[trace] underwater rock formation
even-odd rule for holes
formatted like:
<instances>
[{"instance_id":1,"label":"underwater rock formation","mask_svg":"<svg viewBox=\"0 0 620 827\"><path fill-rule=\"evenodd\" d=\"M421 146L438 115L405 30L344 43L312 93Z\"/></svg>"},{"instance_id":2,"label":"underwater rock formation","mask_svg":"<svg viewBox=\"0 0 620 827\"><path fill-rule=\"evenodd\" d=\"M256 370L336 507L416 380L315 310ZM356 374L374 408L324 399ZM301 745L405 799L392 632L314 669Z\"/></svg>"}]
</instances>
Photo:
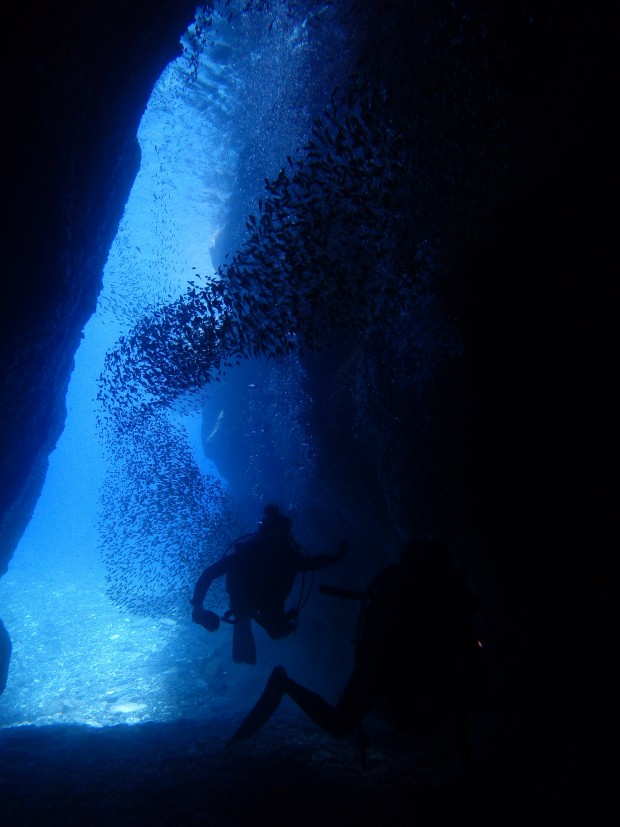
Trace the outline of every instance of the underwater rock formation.
<instances>
[{"instance_id":1,"label":"underwater rock formation","mask_svg":"<svg viewBox=\"0 0 620 827\"><path fill-rule=\"evenodd\" d=\"M139 164L136 130L154 83L166 64L180 52L180 36L194 17L195 4L190 2L117 2L12 5L6 10L5 23L11 34L3 51L2 90L7 127L2 131L6 212L2 251L3 291L0 327L0 570L6 565L30 517L44 481L49 453L53 450L64 423L66 391L82 329L94 309L106 258Z\"/></svg>"},{"instance_id":2,"label":"underwater rock formation","mask_svg":"<svg viewBox=\"0 0 620 827\"><path fill-rule=\"evenodd\" d=\"M2 620L0 617L0 694L4 691L7 682L12 646L10 638Z\"/></svg>"}]
</instances>

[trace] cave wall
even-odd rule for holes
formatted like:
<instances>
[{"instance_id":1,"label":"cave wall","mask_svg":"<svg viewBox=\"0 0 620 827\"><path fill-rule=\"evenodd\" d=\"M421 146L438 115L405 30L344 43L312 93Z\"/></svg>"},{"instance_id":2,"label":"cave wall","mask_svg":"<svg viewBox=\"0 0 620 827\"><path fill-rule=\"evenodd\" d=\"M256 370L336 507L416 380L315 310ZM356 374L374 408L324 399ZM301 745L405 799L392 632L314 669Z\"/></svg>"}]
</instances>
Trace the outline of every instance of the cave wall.
<instances>
[{"instance_id":1,"label":"cave wall","mask_svg":"<svg viewBox=\"0 0 620 827\"><path fill-rule=\"evenodd\" d=\"M502 616L526 632L525 683L533 696L528 731L551 732L547 739L527 743L542 754L554 740L553 758L573 762L594 775L604 761L592 760L597 736L605 732L613 692L606 666L617 644L614 583L607 570L616 524L615 471L616 407L614 403L616 314L609 288L616 256L614 203L618 138L611 81L615 64L611 4L599 4L588 12L588 27L582 27L581 11L564 19L572 37L545 26L579 50L563 50L565 72L544 74L536 64L522 90L524 102L536 91L545 111L566 96L571 117L556 125L542 157L546 162L478 227L445 292L463 335L466 355L461 377L451 384L453 416L447 416L437 442L451 459L450 504L461 511L466 529L479 540L480 570L494 573L493 584L501 583ZM153 85L162 69L179 51L179 37L194 13L194 2L92 1L86 4L38 2L6 11L2 99L8 107L3 128L5 197L0 338L0 573L6 566L31 513L44 480L47 459L63 427L65 393L81 331L94 307L105 259L139 163L136 129ZM515 76L531 63L531 52L522 55L515 31ZM537 51L552 63L557 56L544 40ZM358 465L365 459L354 445L350 454Z\"/></svg>"},{"instance_id":2,"label":"cave wall","mask_svg":"<svg viewBox=\"0 0 620 827\"><path fill-rule=\"evenodd\" d=\"M46 476L47 460L64 426L66 391L82 329L95 308L107 255L139 165L138 125L154 84L165 66L180 53L180 37L194 17L196 3L182 0L65 2L61 4L42 1L13 5L4 13L6 40L3 50L2 95L5 112L3 133L4 235L2 246L2 289L0 343L0 572L4 571L31 515Z\"/></svg>"}]
</instances>

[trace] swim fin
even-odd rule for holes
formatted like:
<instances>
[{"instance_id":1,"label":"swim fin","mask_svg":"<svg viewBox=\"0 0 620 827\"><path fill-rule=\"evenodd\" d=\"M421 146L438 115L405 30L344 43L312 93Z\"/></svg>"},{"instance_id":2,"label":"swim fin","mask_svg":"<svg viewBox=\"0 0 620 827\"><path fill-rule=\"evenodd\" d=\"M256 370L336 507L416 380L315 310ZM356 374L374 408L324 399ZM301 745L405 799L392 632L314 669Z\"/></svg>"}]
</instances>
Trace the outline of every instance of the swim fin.
<instances>
[{"instance_id":1,"label":"swim fin","mask_svg":"<svg viewBox=\"0 0 620 827\"><path fill-rule=\"evenodd\" d=\"M234 734L225 745L230 746L253 735L261 729L271 717L277 708L285 692L288 676L283 666L277 666L273 670L259 699L253 708L243 721Z\"/></svg>"}]
</instances>

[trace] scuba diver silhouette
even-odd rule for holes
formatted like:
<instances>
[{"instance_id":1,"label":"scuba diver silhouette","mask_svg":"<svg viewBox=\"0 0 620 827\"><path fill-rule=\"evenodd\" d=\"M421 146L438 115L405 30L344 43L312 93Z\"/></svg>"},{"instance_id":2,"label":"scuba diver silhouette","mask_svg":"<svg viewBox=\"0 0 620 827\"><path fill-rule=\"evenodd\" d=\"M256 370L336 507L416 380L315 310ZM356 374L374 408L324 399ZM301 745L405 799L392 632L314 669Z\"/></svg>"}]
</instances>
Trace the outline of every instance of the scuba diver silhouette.
<instances>
[{"instance_id":1,"label":"scuba diver silhouette","mask_svg":"<svg viewBox=\"0 0 620 827\"><path fill-rule=\"evenodd\" d=\"M391 717L397 729L425 733L441 722L448 721L449 732L465 770L471 770L467 719L471 692L477 691L479 644L471 622L480 609L478 602L452 564L449 547L443 542L423 541L404 544L399 560L375 576L365 593L321 586L322 593L362 600L354 669L338 702L333 706L319 695L291 679L282 666L275 667L259 700L227 743L232 745L257 733L276 710L283 696L287 695L319 726L334 737L346 737L380 701L386 700Z\"/></svg>"},{"instance_id":2,"label":"scuba diver silhouette","mask_svg":"<svg viewBox=\"0 0 620 827\"><path fill-rule=\"evenodd\" d=\"M262 519L257 533L235 541L235 551L206 568L198 579L190 602L193 607L192 620L212 632L219 628L220 619L216 613L204 609L203 604L207 591L214 580L225 575L230 607L222 619L233 624L233 662L256 664L256 647L251 624L253 620L262 627L273 640L287 636L297 628L299 607L286 610L285 603L298 574L327 567L343 559L347 550L347 540L342 541L337 553L309 556L293 537L291 519L281 513L278 505L265 505Z\"/></svg>"}]
</instances>

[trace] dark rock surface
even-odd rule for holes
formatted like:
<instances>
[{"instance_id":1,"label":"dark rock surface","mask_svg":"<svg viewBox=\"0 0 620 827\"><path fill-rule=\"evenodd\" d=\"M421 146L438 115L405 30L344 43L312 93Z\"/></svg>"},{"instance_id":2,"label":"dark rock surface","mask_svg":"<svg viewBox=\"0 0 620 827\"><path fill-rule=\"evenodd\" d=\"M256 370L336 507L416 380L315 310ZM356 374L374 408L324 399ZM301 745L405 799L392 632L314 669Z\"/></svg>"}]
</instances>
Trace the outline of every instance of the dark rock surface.
<instances>
[{"instance_id":1,"label":"dark rock surface","mask_svg":"<svg viewBox=\"0 0 620 827\"><path fill-rule=\"evenodd\" d=\"M0 572L4 569L31 515L45 477L48 457L64 425L66 390L83 327L94 310L106 258L140 162L136 130L154 83L169 61L180 53L180 37L194 17L195 2L69 2L58 4L41 1L27 5L11 3L4 15L8 36L2 50L2 97L5 113L2 141L5 210L2 249L2 292L0 334Z\"/></svg>"},{"instance_id":2,"label":"dark rock surface","mask_svg":"<svg viewBox=\"0 0 620 827\"><path fill-rule=\"evenodd\" d=\"M217 827L244 827L256 824L283 825L293 823L304 827L389 824L395 827L441 825L488 825L561 824L576 816L576 823L595 824L599 801L587 801L584 808L579 788L564 789L557 771L550 765L542 778L534 778L521 744L511 744L512 753L490 754L478 766L478 778L467 781L458 769L430 757L423 751L368 747L364 762L355 738L343 743L329 738L302 720L280 714L255 739L227 748L225 744L236 724L232 718L134 726L120 725L97 731L86 727L30 727L0 733L3 766L0 778L0 814L5 824L31 826L117 825L123 827L202 824Z\"/></svg>"}]
</instances>

